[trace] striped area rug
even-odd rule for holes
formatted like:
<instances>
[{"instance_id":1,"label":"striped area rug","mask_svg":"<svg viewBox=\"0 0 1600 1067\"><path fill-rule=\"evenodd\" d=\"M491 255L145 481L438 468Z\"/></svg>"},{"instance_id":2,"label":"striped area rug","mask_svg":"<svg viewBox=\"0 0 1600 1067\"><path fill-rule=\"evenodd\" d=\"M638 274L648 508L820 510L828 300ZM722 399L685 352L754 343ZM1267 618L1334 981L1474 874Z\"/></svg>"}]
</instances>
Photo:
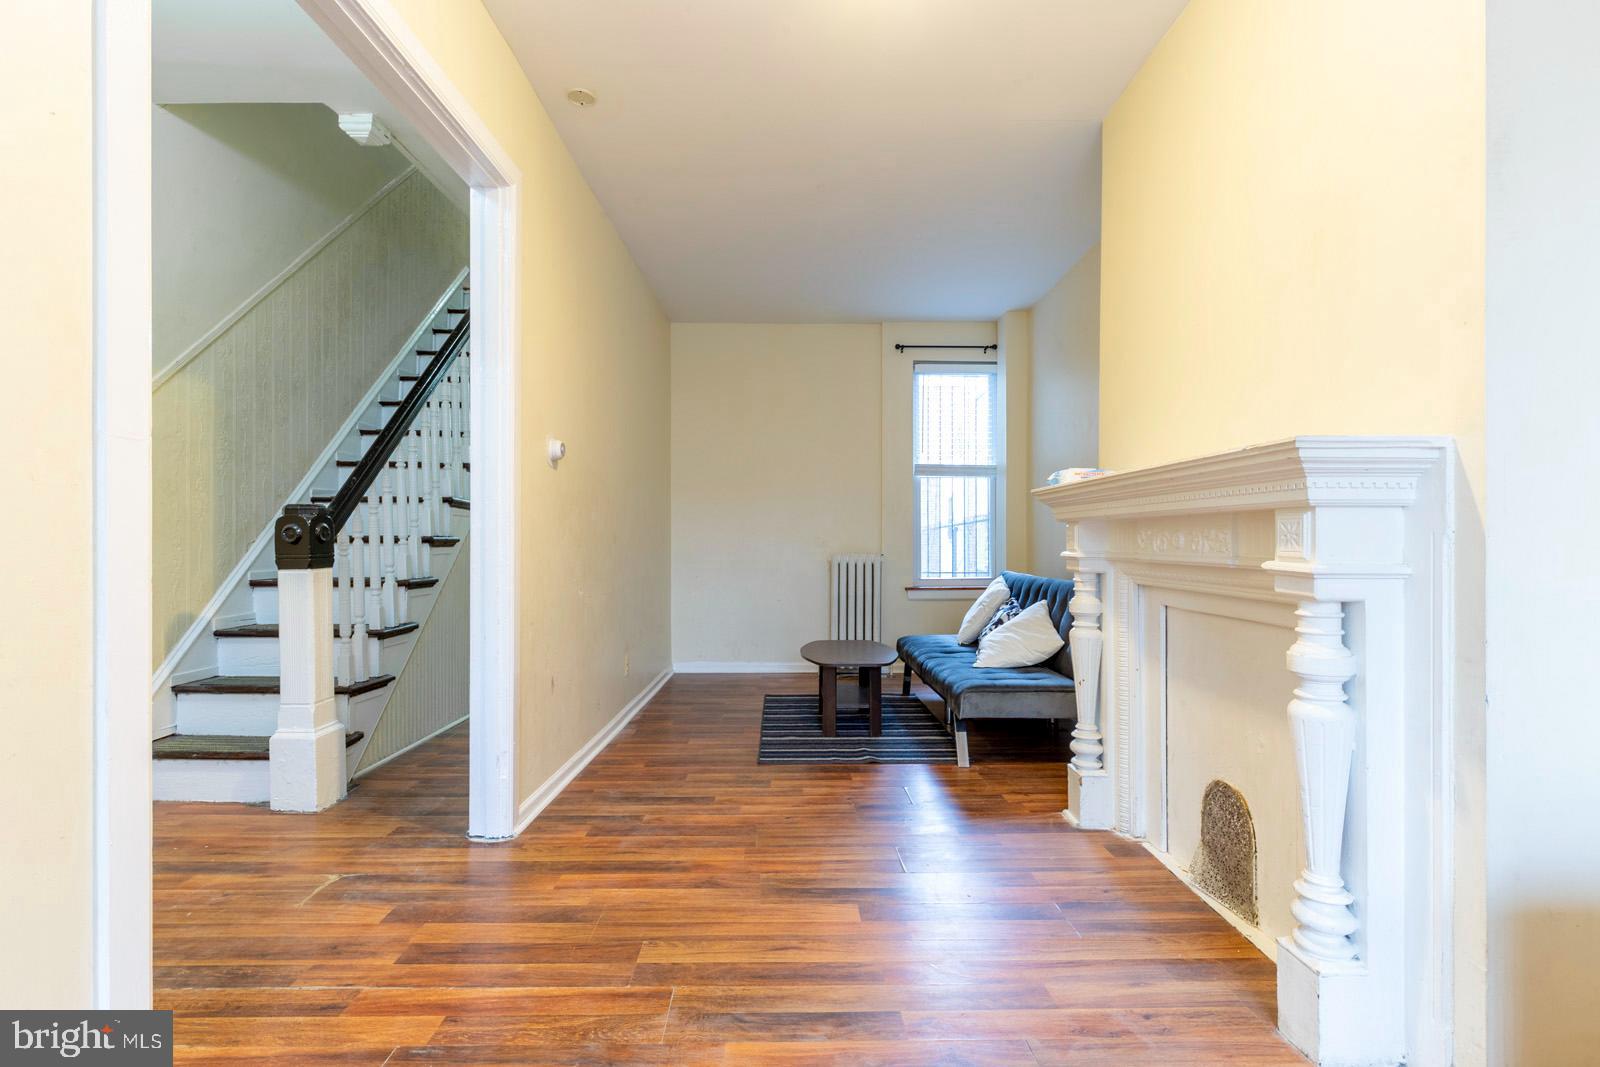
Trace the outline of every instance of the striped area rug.
<instances>
[{"instance_id":1,"label":"striped area rug","mask_svg":"<svg viewBox=\"0 0 1600 1067\"><path fill-rule=\"evenodd\" d=\"M837 716L837 737L825 737L821 731L818 696L814 695L768 695L764 697L758 762L806 764L847 763L895 763L932 764L956 762L955 741L937 717L916 697L885 693L882 698L883 735L869 737L867 711L840 711Z\"/></svg>"}]
</instances>

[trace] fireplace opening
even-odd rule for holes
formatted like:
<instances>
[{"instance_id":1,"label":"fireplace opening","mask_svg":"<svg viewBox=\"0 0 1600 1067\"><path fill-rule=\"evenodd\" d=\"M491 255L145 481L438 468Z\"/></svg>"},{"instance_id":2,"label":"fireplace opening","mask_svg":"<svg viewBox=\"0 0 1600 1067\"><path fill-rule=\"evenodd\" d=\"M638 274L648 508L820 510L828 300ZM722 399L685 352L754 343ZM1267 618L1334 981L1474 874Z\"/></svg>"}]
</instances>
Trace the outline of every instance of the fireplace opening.
<instances>
[{"instance_id":1,"label":"fireplace opening","mask_svg":"<svg viewBox=\"0 0 1600 1067\"><path fill-rule=\"evenodd\" d=\"M1206 786L1202 799L1200 839L1191 869L1194 884L1250 925L1259 925L1256 883L1257 851L1255 830L1246 800L1240 790L1217 778Z\"/></svg>"}]
</instances>

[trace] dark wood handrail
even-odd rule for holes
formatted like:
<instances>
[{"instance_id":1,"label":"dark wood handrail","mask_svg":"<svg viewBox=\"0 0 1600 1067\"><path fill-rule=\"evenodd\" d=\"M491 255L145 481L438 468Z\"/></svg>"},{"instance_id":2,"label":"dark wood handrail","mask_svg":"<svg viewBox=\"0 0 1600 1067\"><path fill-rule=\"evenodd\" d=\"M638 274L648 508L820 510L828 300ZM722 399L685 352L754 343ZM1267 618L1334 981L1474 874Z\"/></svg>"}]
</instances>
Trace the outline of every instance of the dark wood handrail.
<instances>
[{"instance_id":1,"label":"dark wood handrail","mask_svg":"<svg viewBox=\"0 0 1600 1067\"><path fill-rule=\"evenodd\" d=\"M274 537L276 563L279 569L311 569L332 568L336 534L349 519L394 452L409 433L425 405L467 343L470 331L470 314L464 314L437 353L328 504L289 504L277 521Z\"/></svg>"}]
</instances>

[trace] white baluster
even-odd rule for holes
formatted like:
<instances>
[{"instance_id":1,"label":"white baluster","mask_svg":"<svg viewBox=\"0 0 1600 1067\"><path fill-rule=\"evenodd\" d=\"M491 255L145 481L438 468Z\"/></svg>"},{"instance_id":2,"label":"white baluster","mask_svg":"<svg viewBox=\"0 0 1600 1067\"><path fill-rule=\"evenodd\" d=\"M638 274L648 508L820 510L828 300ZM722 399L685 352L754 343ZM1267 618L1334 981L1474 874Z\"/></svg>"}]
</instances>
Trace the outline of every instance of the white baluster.
<instances>
[{"instance_id":1,"label":"white baluster","mask_svg":"<svg viewBox=\"0 0 1600 1067\"><path fill-rule=\"evenodd\" d=\"M430 536L440 527L441 485L438 461L440 422L439 408L434 400L430 398L425 415L426 421L423 437L423 470L426 480L425 494L428 501L426 534ZM423 574L431 575L431 568L424 563Z\"/></svg>"},{"instance_id":2,"label":"white baluster","mask_svg":"<svg viewBox=\"0 0 1600 1067\"><path fill-rule=\"evenodd\" d=\"M1297 898L1290 909L1297 922L1292 935L1294 946L1315 962L1344 963L1358 955L1352 938L1359 924L1351 908L1354 899L1346 887L1340 871L1346 809L1357 725L1343 686L1355 675L1355 658L1343 642L1343 605L1337 602L1303 601L1297 611L1296 641L1287 654L1287 665L1300 681L1288 706L1294 739L1308 864L1294 884Z\"/></svg>"},{"instance_id":3,"label":"white baluster","mask_svg":"<svg viewBox=\"0 0 1600 1067\"><path fill-rule=\"evenodd\" d=\"M370 490L377 500L378 529L381 534L382 547L381 551L382 583L380 589L381 614L383 627L391 627L398 623L395 570L397 551L393 510L389 502L392 498L391 471L386 462Z\"/></svg>"},{"instance_id":4,"label":"white baluster","mask_svg":"<svg viewBox=\"0 0 1600 1067\"><path fill-rule=\"evenodd\" d=\"M460 376L458 385L459 403L461 415L458 438L458 451L460 470L459 482L460 488L458 495L470 500L470 479L466 468L470 458L469 450L470 430L470 357L464 351L460 361Z\"/></svg>"},{"instance_id":5,"label":"white baluster","mask_svg":"<svg viewBox=\"0 0 1600 1067\"><path fill-rule=\"evenodd\" d=\"M442 498L455 496L453 473L451 462L453 455L451 444L455 419L455 411L450 399L450 383L447 376L436 394L439 400L441 425L439 442L440 512L439 528L441 532L447 531L447 510Z\"/></svg>"},{"instance_id":6,"label":"white baluster","mask_svg":"<svg viewBox=\"0 0 1600 1067\"><path fill-rule=\"evenodd\" d=\"M416 577L431 577L431 545L428 541L435 533L435 518L437 498L434 494L436 486L436 470L432 470L431 458L434 452L431 436L433 419L431 411L424 413L424 426L418 437L419 466L418 475L420 497L418 511L417 562Z\"/></svg>"},{"instance_id":7,"label":"white baluster","mask_svg":"<svg viewBox=\"0 0 1600 1067\"><path fill-rule=\"evenodd\" d=\"M364 524L359 521L360 513L359 507L347 527L347 537L350 541L348 586L346 592L351 629L350 643L351 677L353 681L362 681L371 675L367 663L367 650L366 573L367 545L363 536Z\"/></svg>"},{"instance_id":8,"label":"white baluster","mask_svg":"<svg viewBox=\"0 0 1600 1067\"><path fill-rule=\"evenodd\" d=\"M405 543L408 531L403 493L404 470L398 465L386 471L384 481L388 494L384 506L389 517L388 525L393 539L395 623L409 621L409 589L406 583L411 576L409 546ZM394 454L396 464L401 463L401 446L397 446Z\"/></svg>"},{"instance_id":9,"label":"white baluster","mask_svg":"<svg viewBox=\"0 0 1600 1067\"><path fill-rule=\"evenodd\" d=\"M344 591L348 586L350 570L350 539L347 533L340 533L335 540L335 561L333 571L332 601L335 639L334 670L336 683L349 684L352 680L351 621L349 610L349 600ZM346 584L341 588L341 577Z\"/></svg>"},{"instance_id":10,"label":"white baluster","mask_svg":"<svg viewBox=\"0 0 1600 1067\"><path fill-rule=\"evenodd\" d=\"M421 467L422 446L420 430L414 427L407 435L405 475L406 479L406 506L408 562L410 577L422 577L420 543L423 506L421 496L423 485Z\"/></svg>"},{"instance_id":11,"label":"white baluster","mask_svg":"<svg viewBox=\"0 0 1600 1067\"><path fill-rule=\"evenodd\" d=\"M366 535L368 572L365 590L366 612L369 623L369 636L371 628L381 628L386 625L383 614L382 589L382 543L380 533L379 507L374 493L369 492L362 506L365 510L363 527ZM369 659L369 666L375 666Z\"/></svg>"}]
</instances>

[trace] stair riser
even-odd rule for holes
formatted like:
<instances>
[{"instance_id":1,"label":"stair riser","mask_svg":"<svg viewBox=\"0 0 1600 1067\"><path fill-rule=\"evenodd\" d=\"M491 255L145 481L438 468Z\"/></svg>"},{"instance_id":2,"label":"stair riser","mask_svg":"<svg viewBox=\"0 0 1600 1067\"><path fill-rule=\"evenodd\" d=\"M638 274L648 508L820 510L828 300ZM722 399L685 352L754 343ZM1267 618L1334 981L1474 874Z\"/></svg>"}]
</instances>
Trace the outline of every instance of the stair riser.
<instances>
[{"instance_id":1,"label":"stair riser","mask_svg":"<svg viewBox=\"0 0 1600 1067\"><path fill-rule=\"evenodd\" d=\"M246 676L278 676L280 672L279 643L275 638L215 638L217 656L217 673L223 675ZM191 694L181 699L188 699Z\"/></svg>"},{"instance_id":2,"label":"stair riser","mask_svg":"<svg viewBox=\"0 0 1600 1067\"><path fill-rule=\"evenodd\" d=\"M193 760L159 759L153 761L153 799L157 801L234 803L268 803L270 799L270 760ZM347 774L354 772L368 739L364 739L347 750L346 762Z\"/></svg>"},{"instance_id":3,"label":"stair riser","mask_svg":"<svg viewBox=\"0 0 1600 1067\"><path fill-rule=\"evenodd\" d=\"M238 735L265 736L272 734L276 730L279 707L279 695L275 693L257 694L225 693L179 693L175 699L177 732L181 734Z\"/></svg>"},{"instance_id":4,"label":"stair riser","mask_svg":"<svg viewBox=\"0 0 1600 1067\"><path fill-rule=\"evenodd\" d=\"M262 624L277 624L280 620L278 613L277 587L251 587L252 608L255 621Z\"/></svg>"},{"instance_id":5,"label":"stair riser","mask_svg":"<svg viewBox=\"0 0 1600 1067\"><path fill-rule=\"evenodd\" d=\"M153 798L158 801L265 803L270 799L270 762L265 760L183 760L162 759L153 761Z\"/></svg>"},{"instance_id":6,"label":"stair riser","mask_svg":"<svg viewBox=\"0 0 1600 1067\"><path fill-rule=\"evenodd\" d=\"M223 675L278 676L280 672L279 641L275 638L256 637L248 638L225 637L216 639L218 673ZM415 641L417 630L376 642L380 651L380 668L369 673L398 673ZM221 733L231 732L250 733L256 731L194 731L182 727L180 717L180 733L200 732ZM199 694L182 694L179 699L179 715L183 712L183 701L192 699Z\"/></svg>"}]
</instances>

